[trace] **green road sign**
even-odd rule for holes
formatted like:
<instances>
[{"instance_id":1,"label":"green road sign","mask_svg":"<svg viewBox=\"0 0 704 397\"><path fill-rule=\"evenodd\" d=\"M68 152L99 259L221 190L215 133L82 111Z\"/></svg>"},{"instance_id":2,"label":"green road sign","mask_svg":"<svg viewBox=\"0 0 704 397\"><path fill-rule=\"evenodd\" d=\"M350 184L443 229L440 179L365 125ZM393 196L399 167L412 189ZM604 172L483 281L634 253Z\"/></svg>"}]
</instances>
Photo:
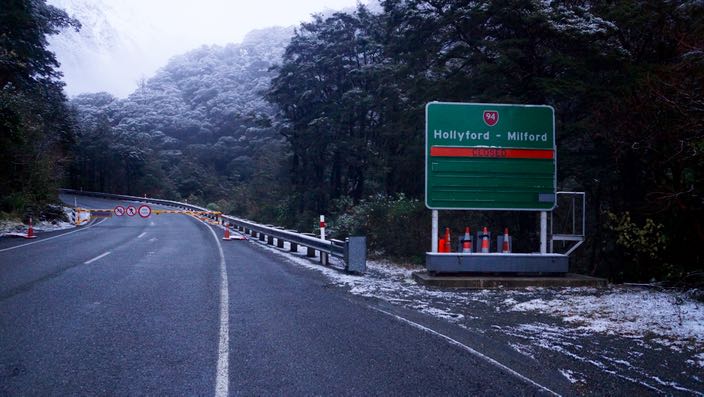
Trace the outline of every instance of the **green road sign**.
<instances>
[{"instance_id":1,"label":"green road sign","mask_svg":"<svg viewBox=\"0 0 704 397\"><path fill-rule=\"evenodd\" d=\"M554 108L543 105L519 105L431 102L426 105L426 206L430 209L536 210L541 211L553 209L555 204L556 180L556 159L554 121Z\"/></svg>"}]
</instances>

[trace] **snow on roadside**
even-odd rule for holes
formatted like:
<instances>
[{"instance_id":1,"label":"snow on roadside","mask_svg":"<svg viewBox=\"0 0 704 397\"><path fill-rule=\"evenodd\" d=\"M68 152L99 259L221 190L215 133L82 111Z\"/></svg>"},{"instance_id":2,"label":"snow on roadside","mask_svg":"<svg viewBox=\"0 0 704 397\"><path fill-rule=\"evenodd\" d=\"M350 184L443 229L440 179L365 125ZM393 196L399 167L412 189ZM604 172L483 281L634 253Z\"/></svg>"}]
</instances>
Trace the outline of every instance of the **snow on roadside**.
<instances>
[{"instance_id":1,"label":"snow on roadside","mask_svg":"<svg viewBox=\"0 0 704 397\"><path fill-rule=\"evenodd\" d=\"M513 338L508 343L510 347L530 360L534 360L545 350L565 356L579 367L589 368L639 385L658 394L668 394L674 391L698 394L697 387L687 387L668 372L660 373L644 362L646 353L650 356L663 348L671 348L695 374L704 365L704 353L698 354L702 350L704 335L701 325L704 317L704 305L682 295L612 287L608 289L584 288L541 288L481 290L442 290L417 284L411 276L414 270L387 262L368 261L365 276L350 275L340 271L341 263L335 259L331 261L336 268L321 266L315 258L304 257L305 248L300 248L298 256L267 245L260 246L287 258L300 266L322 273L331 284L347 288L353 294L382 300L412 309L455 323L461 328L489 335L499 333ZM592 335L610 334L633 339L642 348L623 351L619 345L601 345ZM573 385L588 385L589 376L570 367L557 369ZM520 316L513 319L519 322L496 322L487 330L485 321L493 322L507 312L541 313L540 316ZM690 374L687 378L697 384L703 382L696 375ZM487 318L487 308L497 313L496 318ZM563 320L563 323L550 321L550 317Z\"/></svg>"},{"instance_id":2,"label":"snow on roadside","mask_svg":"<svg viewBox=\"0 0 704 397\"><path fill-rule=\"evenodd\" d=\"M576 375L580 374L571 370L567 369L560 369L559 372L571 383L572 383L584 382L585 381Z\"/></svg>"},{"instance_id":3,"label":"snow on roadside","mask_svg":"<svg viewBox=\"0 0 704 397\"><path fill-rule=\"evenodd\" d=\"M548 300L537 298L519 303L511 300L506 300L502 302L508 310L522 312L535 311L562 318L566 322L576 325L578 330L624 336L631 338L642 338L654 335L660 336L651 340L675 349L693 345L704 346L704 304L687 298L682 294L671 292L660 292L617 288L602 294L576 294L569 290L557 293L553 298Z\"/></svg>"},{"instance_id":4,"label":"snow on roadside","mask_svg":"<svg viewBox=\"0 0 704 397\"><path fill-rule=\"evenodd\" d=\"M704 368L704 352L703 352L693 356L692 359L688 360L687 363L691 365L697 365L703 368Z\"/></svg>"},{"instance_id":5,"label":"snow on roadside","mask_svg":"<svg viewBox=\"0 0 704 397\"><path fill-rule=\"evenodd\" d=\"M14 236L26 234L28 226L18 221L6 220L8 221L0 221L0 237L7 236ZM58 221L41 221L33 223L33 228L35 232L45 232L69 229L76 226L70 222ZM73 216L73 209L68 207L63 207L63 210L69 220L71 220Z\"/></svg>"},{"instance_id":6,"label":"snow on roadside","mask_svg":"<svg viewBox=\"0 0 704 397\"><path fill-rule=\"evenodd\" d=\"M597 333L621 336L636 339L648 337L653 341L677 351L683 348L698 350L704 345L704 305L681 294L614 287L604 290L593 288L564 288L560 289L530 288L519 290L445 290L430 288L417 284L412 278L412 273L418 270L383 261L367 261L367 273L363 276L350 275L333 268L323 266L301 255L291 255L271 246L261 245L271 251L285 256L299 265L322 273L334 284L348 288L352 294L375 298L402 305L453 322L476 319L472 312L473 304L482 303L492 306L499 312L538 312L559 318L574 327L573 331L568 333L566 328L554 332L562 344L570 342L567 334L584 336ZM546 336L547 325L539 324L542 337ZM704 355L695 362L704 367ZM306 248L300 247L298 253L303 254Z\"/></svg>"},{"instance_id":7,"label":"snow on roadside","mask_svg":"<svg viewBox=\"0 0 704 397\"><path fill-rule=\"evenodd\" d=\"M283 255L293 262L303 267L320 272L332 283L338 286L348 288L351 293L360 296L381 299L391 303L403 305L430 315L454 322L473 317L456 309L460 307L466 309L468 303L481 299L479 297L458 295L452 292L424 288L416 283L412 278L412 273L418 269L407 268L383 261L367 261L367 273L363 276L347 274L335 268L322 266L315 262L316 258L309 258L298 255L293 255L262 243L261 247L273 252ZM337 266L343 265L335 258L331 258L331 262ZM299 247L299 254L305 253L305 247ZM289 244L285 243L285 250L289 249Z\"/></svg>"}]
</instances>

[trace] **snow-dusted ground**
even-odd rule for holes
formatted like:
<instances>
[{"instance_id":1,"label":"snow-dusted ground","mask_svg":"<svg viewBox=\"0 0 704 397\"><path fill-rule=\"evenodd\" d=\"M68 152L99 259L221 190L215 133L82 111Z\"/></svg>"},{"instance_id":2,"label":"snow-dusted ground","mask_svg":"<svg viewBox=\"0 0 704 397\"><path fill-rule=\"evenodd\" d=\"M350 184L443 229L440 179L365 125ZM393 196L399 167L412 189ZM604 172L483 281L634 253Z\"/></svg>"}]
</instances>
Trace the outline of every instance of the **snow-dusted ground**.
<instances>
[{"instance_id":1,"label":"snow-dusted ground","mask_svg":"<svg viewBox=\"0 0 704 397\"><path fill-rule=\"evenodd\" d=\"M655 341L676 350L688 346L704 349L704 303L692 300L684 293L655 291L613 286L604 290L589 288L534 288L510 290L442 290L418 285L412 278L412 273L423 269L416 267L404 267L387 262L371 261L367 263L368 273L363 277L345 274L333 268L326 268L304 258L296 258L295 262L306 267L322 272L336 284L350 288L350 292L357 295L382 299L394 303L404 303L421 311L454 321L465 317L461 309L472 302L492 303L498 311L539 312L556 317L585 333L601 333L632 338L650 337ZM444 302L447 307L436 307L439 302Z\"/></svg>"},{"instance_id":2,"label":"snow-dusted ground","mask_svg":"<svg viewBox=\"0 0 704 397\"><path fill-rule=\"evenodd\" d=\"M704 395L704 306L684 293L646 290L635 287L611 286L605 289L583 288L534 288L515 290L445 290L418 285L412 278L412 273L423 268L398 265L381 261L368 261L365 276L349 275L333 267L323 267L313 258L305 258L305 247L294 255L264 244L268 250L284 255L297 265L322 273L332 283L348 290L352 294L379 299L440 318L473 332L510 339L507 344L516 351L534 360L542 358L566 363L557 369L571 384L587 384L600 380L592 374L599 373L637 384L653 392L663 394L679 393ZM343 266L338 261L332 265Z\"/></svg>"},{"instance_id":3,"label":"snow-dusted ground","mask_svg":"<svg viewBox=\"0 0 704 397\"><path fill-rule=\"evenodd\" d=\"M652 340L675 349L685 346L695 346L704 347L704 303L691 300L684 294L675 292L663 292L623 288L612 288L603 292L596 290L582 290L568 289L560 290L550 299L535 298L519 303L511 298L505 300L504 304L511 311L537 311L555 316L583 331L636 338L656 335Z\"/></svg>"},{"instance_id":4,"label":"snow-dusted ground","mask_svg":"<svg viewBox=\"0 0 704 397\"><path fill-rule=\"evenodd\" d=\"M0 237L7 236L18 236L26 234L28 226L18 221L0 221ZM55 221L52 222L44 221L33 223L33 228L35 232L44 232L68 229L75 227L75 225L71 222ZM74 215L73 214L73 209L68 207L62 207L65 213L70 221Z\"/></svg>"}]
</instances>

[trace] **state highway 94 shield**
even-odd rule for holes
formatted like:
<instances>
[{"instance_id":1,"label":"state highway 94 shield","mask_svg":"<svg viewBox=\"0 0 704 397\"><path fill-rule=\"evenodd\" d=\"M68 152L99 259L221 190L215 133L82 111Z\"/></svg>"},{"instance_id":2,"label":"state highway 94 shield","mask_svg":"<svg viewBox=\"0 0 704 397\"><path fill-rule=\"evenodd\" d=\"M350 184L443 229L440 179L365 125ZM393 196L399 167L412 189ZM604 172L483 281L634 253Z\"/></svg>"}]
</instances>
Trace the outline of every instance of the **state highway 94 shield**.
<instances>
[{"instance_id":1,"label":"state highway 94 shield","mask_svg":"<svg viewBox=\"0 0 704 397\"><path fill-rule=\"evenodd\" d=\"M530 210L541 211L552 210L555 205L556 179L556 149L553 107L543 105L512 105L500 104L431 102L426 105L426 172L425 188L426 206L430 209L493 210Z\"/></svg>"}]
</instances>

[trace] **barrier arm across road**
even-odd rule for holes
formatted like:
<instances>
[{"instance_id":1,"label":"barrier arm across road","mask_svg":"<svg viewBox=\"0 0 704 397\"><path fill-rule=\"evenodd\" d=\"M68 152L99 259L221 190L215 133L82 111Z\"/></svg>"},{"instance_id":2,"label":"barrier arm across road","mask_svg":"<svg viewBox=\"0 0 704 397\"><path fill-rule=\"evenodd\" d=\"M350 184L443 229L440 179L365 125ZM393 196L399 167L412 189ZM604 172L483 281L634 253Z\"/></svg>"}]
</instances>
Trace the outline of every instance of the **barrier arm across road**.
<instances>
[{"instance_id":1,"label":"barrier arm across road","mask_svg":"<svg viewBox=\"0 0 704 397\"><path fill-rule=\"evenodd\" d=\"M299 246L309 247L309 255L311 250L318 251L321 255L329 255L337 257L344 261L346 272L364 273L366 269L366 236L351 236L341 240L324 240L314 236L257 223L247 220L228 215L219 215L205 208L175 201L133 196L94 192L90 192L68 189L60 189L62 193L110 199L141 202L166 206L201 213L208 217L221 223L227 222L239 231L258 237L262 240L272 241L275 237L279 242L290 242L292 252Z\"/></svg>"}]
</instances>

